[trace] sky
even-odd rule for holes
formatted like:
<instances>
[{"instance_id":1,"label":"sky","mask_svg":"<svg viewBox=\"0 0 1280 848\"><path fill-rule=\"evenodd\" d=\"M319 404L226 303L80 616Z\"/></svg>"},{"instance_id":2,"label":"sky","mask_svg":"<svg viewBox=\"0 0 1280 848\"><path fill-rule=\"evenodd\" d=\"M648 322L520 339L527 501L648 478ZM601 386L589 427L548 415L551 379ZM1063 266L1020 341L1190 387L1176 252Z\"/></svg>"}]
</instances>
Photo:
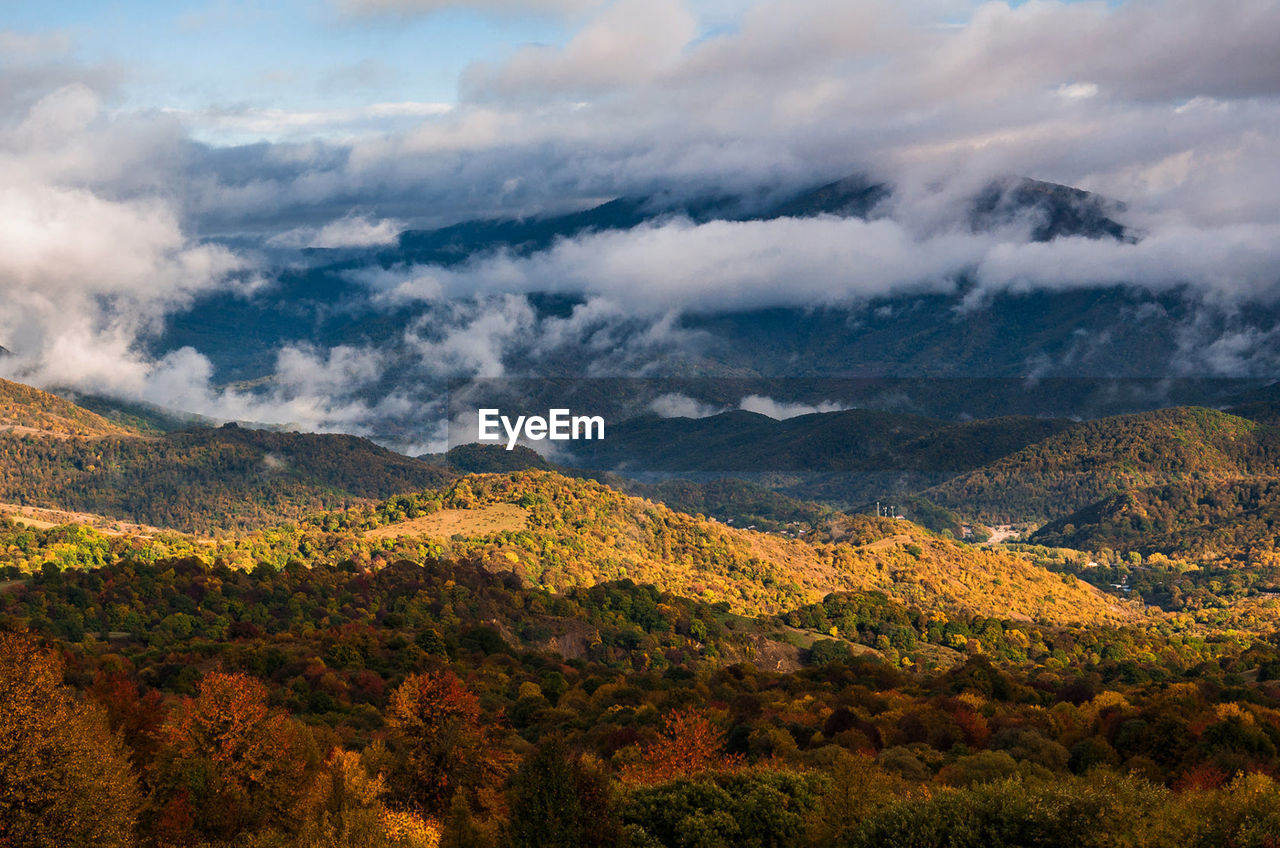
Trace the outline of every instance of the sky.
<instances>
[{"instance_id":1,"label":"sky","mask_svg":"<svg viewBox=\"0 0 1280 848\"><path fill-rule=\"evenodd\" d=\"M501 372L504 346L551 344L644 316L649 340L671 338L687 310L848 303L873 295L945 290L962 274L979 281L980 292L1130 283L1159 290L1182 287L1230 312L1280 298L1280 0L1126 0L1115 2L900 0L288 0L273 2L0 2L0 344L13 351L0 370L38 385L90 388L232 417L303 422L309 427L348 427L371 411L334 398L346 384L378 382L386 367L378 351L280 350L272 367L289 388L267 406L211 383L212 366L198 349L152 359L144 344L172 314L212 291L249 297L271 284L276 250L390 244L406 228L582 208L623 194L793 190L859 172L893 187L872 221L661 222L630 233L587 235L531 257L486 256L458 268L402 267L369 278L371 303L439 305L440 324L404 337L428 365L452 362L465 376ZM1124 221L1142 239L1126 244L1067 239L1030 245L1026 228L973 234L962 226L964 204L989 181L1014 175L1072 184L1125 204ZM549 289L579 295L587 302L571 320L550 326L529 309L528 294ZM1242 369L1277 339L1257 332L1212 340L1226 371Z\"/></svg>"},{"instance_id":2,"label":"sky","mask_svg":"<svg viewBox=\"0 0 1280 848\"><path fill-rule=\"evenodd\" d=\"M194 137L219 145L320 137L341 139L352 135L407 128L413 120L457 105L459 77L475 62L500 62L521 45L563 45L598 6L591 0L550 0L546 2L415 2L411 0L289 0L268 4L222 0L214 2L79 2L47 4L8 3L4 13L5 30L12 36L28 38L47 57L107 69L118 83L111 106L124 111L162 110L180 116ZM734 24L741 11L730 2L696 4L703 35Z\"/></svg>"}]
</instances>

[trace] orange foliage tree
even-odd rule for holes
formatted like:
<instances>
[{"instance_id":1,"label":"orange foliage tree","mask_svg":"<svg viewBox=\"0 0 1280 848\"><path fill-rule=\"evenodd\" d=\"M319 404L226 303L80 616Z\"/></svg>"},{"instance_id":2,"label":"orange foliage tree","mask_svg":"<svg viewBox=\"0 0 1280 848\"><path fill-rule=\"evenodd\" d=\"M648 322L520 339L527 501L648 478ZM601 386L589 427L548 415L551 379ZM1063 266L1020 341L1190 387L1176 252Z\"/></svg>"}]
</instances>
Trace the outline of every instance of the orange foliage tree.
<instances>
[{"instance_id":1,"label":"orange foliage tree","mask_svg":"<svg viewBox=\"0 0 1280 848\"><path fill-rule=\"evenodd\" d=\"M265 685L245 675L214 673L204 677L195 698L188 698L175 708L161 731L161 748L157 756L154 802L158 817L157 828L174 842L197 841L191 837L226 841L245 834L292 828L294 804L317 757L309 731L285 714L269 707Z\"/></svg>"},{"instance_id":2,"label":"orange foliage tree","mask_svg":"<svg viewBox=\"0 0 1280 848\"><path fill-rule=\"evenodd\" d=\"M712 770L723 771L734 770L742 766L741 756L724 754L725 734L704 711L694 707L672 711L666 718L661 739L645 747L640 760L623 765L620 775L623 782L634 785L649 785Z\"/></svg>"}]
</instances>

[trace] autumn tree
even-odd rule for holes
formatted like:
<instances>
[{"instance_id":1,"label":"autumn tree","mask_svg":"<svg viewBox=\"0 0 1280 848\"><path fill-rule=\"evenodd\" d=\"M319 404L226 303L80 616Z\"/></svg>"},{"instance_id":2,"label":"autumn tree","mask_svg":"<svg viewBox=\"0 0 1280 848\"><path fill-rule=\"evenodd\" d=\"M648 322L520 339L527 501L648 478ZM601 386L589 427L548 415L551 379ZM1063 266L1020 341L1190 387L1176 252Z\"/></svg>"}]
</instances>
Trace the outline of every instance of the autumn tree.
<instances>
[{"instance_id":1,"label":"autumn tree","mask_svg":"<svg viewBox=\"0 0 1280 848\"><path fill-rule=\"evenodd\" d=\"M482 711L478 700L451 671L411 675L392 693L386 714L386 722L401 759L394 773L395 790L403 802L428 814L437 815L449 809L452 798L460 790L477 790L498 785L505 770L505 760L495 749L482 723Z\"/></svg>"},{"instance_id":2,"label":"autumn tree","mask_svg":"<svg viewBox=\"0 0 1280 848\"><path fill-rule=\"evenodd\" d=\"M10 848L59 848L132 846L135 842L134 830L141 796L122 743L110 730L102 710L95 705L78 701L62 683L62 663L25 634L0 633L0 844Z\"/></svg>"},{"instance_id":3,"label":"autumn tree","mask_svg":"<svg viewBox=\"0 0 1280 848\"><path fill-rule=\"evenodd\" d=\"M227 841L246 834L272 830L289 830L294 824L294 808L316 754L308 731L284 713L269 707L267 690L258 680L239 674L212 673L202 679L197 696L178 704L162 729L153 799L159 832L176 842L194 841L191 837Z\"/></svg>"},{"instance_id":4,"label":"autumn tree","mask_svg":"<svg viewBox=\"0 0 1280 848\"><path fill-rule=\"evenodd\" d=\"M103 708L112 730L120 734L130 753L134 766L140 770L146 769L154 757L158 741L158 730L165 716L162 695L153 689L141 695L138 686L124 674L118 671L98 673L93 682L89 693Z\"/></svg>"},{"instance_id":5,"label":"autumn tree","mask_svg":"<svg viewBox=\"0 0 1280 848\"><path fill-rule=\"evenodd\" d=\"M725 734L704 711L692 707L671 712L666 718L661 739L645 748L639 759L624 766L620 775L625 783L639 785L653 784L710 770L733 770L741 765L741 757L724 754Z\"/></svg>"},{"instance_id":6,"label":"autumn tree","mask_svg":"<svg viewBox=\"0 0 1280 848\"><path fill-rule=\"evenodd\" d=\"M385 785L381 775L371 775L358 754L335 748L308 788L299 806L302 822L296 843L297 848L435 848L439 843L439 825L409 813L388 810L383 803Z\"/></svg>"},{"instance_id":7,"label":"autumn tree","mask_svg":"<svg viewBox=\"0 0 1280 848\"><path fill-rule=\"evenodd\" d=\"M812 815L826 780L817 774L773 770L751 771L741 770L735 773L707 772L691 777L683 777L648 786L631 787L625 794L621 812L631 844L669 848L696 846L700 848L777 848L804 845L806 820ZM901 845L915 843L883 843Z\"/></svg>"}]
</instances>

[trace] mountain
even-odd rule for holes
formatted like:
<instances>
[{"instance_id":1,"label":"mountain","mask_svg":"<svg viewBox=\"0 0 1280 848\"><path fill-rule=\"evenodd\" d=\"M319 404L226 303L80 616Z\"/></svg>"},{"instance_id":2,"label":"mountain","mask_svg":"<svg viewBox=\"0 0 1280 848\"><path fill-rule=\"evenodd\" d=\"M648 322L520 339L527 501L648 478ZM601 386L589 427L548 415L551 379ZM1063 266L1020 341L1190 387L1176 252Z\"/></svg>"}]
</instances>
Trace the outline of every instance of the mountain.
<instances>
[{"instance_id":1,"label":"mountain","mask_svg":"<svg viewBox=\"0 0 1280 848\"><path fill-rule=\"evenodd\" d=\"M376 508L362 507L314 519L314 526L333 532L355 530L382 539L449 534L442 551L448 555L475 557L497 569L510 569L528 582L558 591L624 578L657 586L662 591L709 602L726 601L733 610L750 613L775 612L820 600L832 592L879 590L903 602L986 615L1014 616L1049 623L1126 621L1136 613L1084 584L1050 573L1018 554L974 547L945 539L907 522L856 516L844 543L817 543L730 527L615 491L599 483L543 470L508 474L468 476L443 489L393 499ZM505 520L513 507L523 510L522 523L491 529L500 512Z\"/></svg>"},{"instance_id":2,"label":"mountain","mask_svg":"<svg viewBox=\"0 0 1280 848\"><path fill-rule=\"evenodd\" d=\"M625 493L665 504L674 511L705 516L740 527L758 527L763 530L790 533L829 533L831 522L840 518L831 507L805 500L789 497L760 485L732 478L719 478L698 482L686 479L672 479L647 485L618 475L606 474L598 478L600 482Z\"/></svg>"},{"instance_id":3,"label":"mountain","mask_svg":"<svg viewBox=\"0 0 1280 848\"><path fill-rule=\"evenodd\" d=\"M669 193L617 198L585 210L552 216L467 221L435 230L413 230L402 233L394 251L377 251L379 262L407 262L452 265L479 252L508 250L522 255L546 249L558 239L576 237L585 233L628 229L663 218L682 217L701 222L714 220L757 221L830 215L840 217L869 218L879 203L892 195L892 187L860 173L821 185L787 193L705 194L691 197ZM1006 177L991 182L970 199L969 223L976 229L989 229L1026 218L1034 222L1033 238L1042 241L1061 236L1124 239L1126 228L1108 216L1123 211L1123 207L1082 190L1026 178Z\"/></svg>"},{"instance_id":4,"label":"mountain","mask_svg":"<svg viewBox=\"0 0 1280 848\"><path fill-rule=\"evenodd\" d=\"M768 217L809 217L822 214L843 217L869 217L878 203L890 196L891 190L887 185L872 181L864 175L852 175L801 193L774 206L769 210Z\"/></svg>"},{"instance_id":5,"label":"mountain","mask_svg":"<svg viewBox=\"0 0 1280 848\"><path fill-rule=\"evenodd\" d=\"M120 436L130 434L130 429L113 423L98 415L56 396L22 384L0 379L0 434L17 435L45 435L59 437L87 437Z\"/></svg>"},{"instance_id":6,"label":"mountain","mask_svg":"<svg viewBox=\"0 0 1280 848\"><path fill-rule=\"evenodd\" d=\"M922 493L933 502L994 523L1042 522L1060 518L1111 495L1158 485L1181 485L1246 478L1274 476L1280 469L1280 429L1214 410L1193 408L1176 408L1089 421L1052 436L976 470L970 471Z\"/></svg>"},{"instance_id":7,"label":"mountain","mask_svg":"<svg viewBox=\"0 0 1280 848\"><path fill-rule=\"evenodd\" d=\"M1181 480L1175 483L1127 490L1107 497L1039 528L1030 539L1036 543L1097 551L1106 548L1121 552L1136 551L1145 555L1160 554L1183 560L1280 564L1280 477L1255 477L1240 480Z\"/></svg>"},{"instance_id":8,"label":"mountain","mask_svg":"<svg viewBox=\"0 0 1280 848\"><path fill-rule=\"evenodd\" d=\"M19 384L0 383L0 502L97 514L113 519L202 533L263 527L321 511L438 484L457 477L457 472L397 454L363 439L350 436L259 431L233 425L143 436L57 397Z\"/></svg>"},{"instance_id":9,"label":"mountain","mask_svg":"<svg viewBox=\"0 0 1280 848\"><path fill-rule=\"evenodd\" d=\"M984 231L1022 219L1030 218L1033 224L1032 241L1045 242L1061 237L1079 236L1088 238L1124 240L1131 238L1125 227L1110 216L1124 211L1123 205L1108 201L1098 196L1076 188L1025 178L1007 178L991 182L974 199L970 215L970 223L975 230Z\"/></svg>"},{"instance_id":10,"label":"mountain","mask_svg":"<svg viewBox=\"0 0 1280 848\"><path fill-rule=\"evenodd\" d=\"M1234 415L1270 425L1280 425L1280 383L1271 382L1266 385L1254 388L1232 398L1224 411Z\"/></svg>"},{"instance_id":11,"label":"mountain","mask_svg":"<svg viewBox=\"0 0 1280 848\"><path fill-rule=\"evenodd\" d=\"M553 467L549 462L532 450L522 445L517 445L510 451L501 446L473 443L455 446L441 457L430 456L423 459L437 460L463 473L484 473L517 471L533 469L549 469Z\"/></svg>"},{"instance_id":12,"label":"mountain","mask_svg":"<svg viewBox=\"0 0 1280 848\"><path fill-rule=\"evenodd\" d=\"M1010 417L958 423L935 420L916 415L867 409L805 414L779 420L758 413L736 410L698 419L646 416L612 425L604 441L575 443L573 460L584 467L647 472L749 472L908 471L942 474L971 470L1072 426L1070 420Z\"/></svg>"},{"instance_id":13,"label":"mountain","mask_svg":"<svg viewBox=\"0 0 1280 848\"><path fill-rule=\"evenodd\" d=\"M662 418L652 416L626 421L610 428L604 441L575 443L575 461L583 466L619 470L682 472L696 471L741 472L812 470L860 470L876 462L894 446L925 434L941 424L921 417L868 410L851 410L837 413L801 415L781 421L759 413L735 410L704 418Z\"/></svg>"},{"instance_id":14,"label":"mountain","mask_svg":"<svg viewBox=\"0 0 1280 848\"><path fill-rule=\"evenodd\" d=\"M1178 404L1221 405L1234 391L1220 385L1162 386L1176 360L1182 373L1196 373L1196 363L1181 362L1203 334L1207 343L1226 334L1263 336L1280 324L1276 309L1218 310L1176 285L1152 292L1117 282L1113 285L985 292L971 275L963 275L914 292L828 303L739 309L703 307L672 318L671 344L654 353L647 323L622 317L606 331L610 343L598 351L584 350L585 339L559 333L548 345L512 339L500 352L503 375L566 379L580 374L585 355L601 373L739 378L914 379L936 383L899 396L889 392L865 404L837 392L828 401L954 420L1009 415L1096 417ZM393 246L308 252L267 273L272 281L249 294L223 292L197 298L188 310L175 313L150 347L156 357L188 345L211 358L217 381L268 389L276 352L284 345L369 348L387 361L384 378L363 389L372 402L394 391L425 405L442 397L447 381L406 338L406 328L418 328L426 339L440 339L480 306L461 301L405 303L379 297L378 280L423 264L448 268L499 252L524 257L585 233L629 230L672 218L737 221L813 215L874 216L891 212L892 186L856 175L818 187L740 195L622 197L570 214L514 219L465 221L441 229L406 231ZM1111 202L1072 188L1032 180L1003 179L981 189L956 214L955 229L985 230L1024 222L1034 238L1132 239ZM531 327L567 322L588 300L579 292L519 293ZM369 428L383 444L421 444L423 416L382 414ZM1116 394L1050 383L1053 378L1151 381ZM1022 388L982 391L949 380L1006 379Z\"/></svg>"}]
</instances>

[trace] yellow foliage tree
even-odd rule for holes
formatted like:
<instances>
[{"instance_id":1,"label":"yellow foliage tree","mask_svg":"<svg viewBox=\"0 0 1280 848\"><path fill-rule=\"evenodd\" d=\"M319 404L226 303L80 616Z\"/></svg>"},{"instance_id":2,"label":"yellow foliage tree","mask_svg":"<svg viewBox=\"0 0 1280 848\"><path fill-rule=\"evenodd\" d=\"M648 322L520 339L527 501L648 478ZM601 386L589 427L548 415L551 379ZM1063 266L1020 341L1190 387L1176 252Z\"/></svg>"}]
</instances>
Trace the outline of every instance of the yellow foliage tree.
<instances>
[{"instance_id":1,"label":"yellow foliage tree","mask_svg":"<svg viewBox=\"0 0 1280 848\"><path fill-rule=\"evenodd\" d=\"M78 701L62 683L62 662L25 634L0 633L0 844L10 848L114 848L134 845L140 794L122 742L111 731L100 707Z\"/></svg>"}]
</instances>

